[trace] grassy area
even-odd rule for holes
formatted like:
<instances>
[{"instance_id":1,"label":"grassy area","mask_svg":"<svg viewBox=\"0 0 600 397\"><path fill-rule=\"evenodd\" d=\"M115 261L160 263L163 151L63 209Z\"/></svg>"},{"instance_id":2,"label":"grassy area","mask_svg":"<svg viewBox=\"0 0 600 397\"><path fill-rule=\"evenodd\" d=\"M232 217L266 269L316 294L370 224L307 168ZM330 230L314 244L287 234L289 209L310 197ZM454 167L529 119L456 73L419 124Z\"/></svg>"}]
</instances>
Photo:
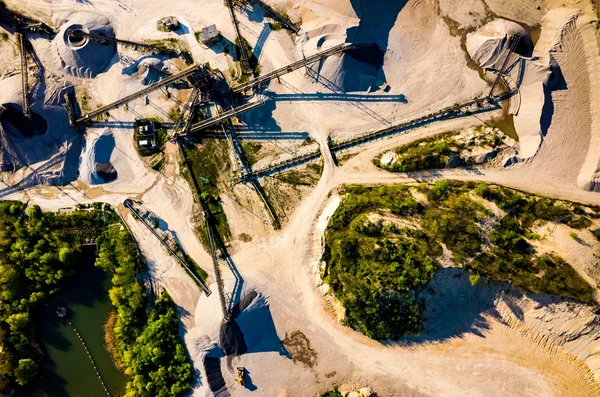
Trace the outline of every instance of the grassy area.
<instances>
[{"instance_id":1,"label":"grassy area","mask_svg":"<svg viewBox=\"0 0 600 397\"><path fill-rule=\"evenodd\" d=\"M174 122L177 122L179 119L181 115L181 110L180 106L176 105L174 105L169 111L168 115L170 120Z\"/></svg>"},{"instance_id":2,"label":"grassy area","mask_svg":"<svg viewBox=\"0 0 600 397\"><path fill-rule=\"evenodd\" d=\"M380 162L382 155L375 158L372 162L377 166L392 172L412 172L425 170L446 168L450 166L454 167L458 166L471 165L472 160L465 159L461 159L460 155L462 151L479 147L499 148L503 143L503 139L496 133L484 134L484 126L479 126L473 130L473 141L470 143L457 139L460 133L457 131L449 132L433 138L428 138L420 140L408 145L398 147L395 151L399 158L390 165L385 165Z\"/></svg>"},{"instance_id":3,"label":"grassy area","mask_svg":"<svg viewBox=\"0 0 600 397\"><path fill-rule=\"evenodd\" d=\"M321 397L343 397L343 395L339 392L337 388L335 389L322 394Z\"/></svg>"},{"instance_id":4,"label":"grassy area","mask_svg":"<svg viewBox=\"0 0 600 397\"><path fill-rule=\"evenodd\" d=\"M146 40L142 43L148 45L155 47L157 50L170 51L176 50L180 48L179 40L175 38L165 38L167 39L153 40Z\"/></svg>"},{"instance_id":5,"label":"grassy area","mask_svg":"<svg viewBox=\"0 0 600 397\"><path fill-rule=\"evenodd\" d=\"M164 155L157 158L157 159L151 162L150 166L153 170L157 171L161 171L163 168L167 160L166 155Z\"/></svg>"},{"instance_id":6,"label":"grassy area","mask_svg":"<svg viewBox=\"0 0 600 397\"><path fill-rule=\"evenodd\" d=\"M228 145L226 140L206 139L199 145L186 144L185 151L190 162L191 167L201 192L203 198L208 205L214 218L213 220L216 226L221 239L225 242L231 239L231 233L225 212L224 212L220 198L220 191L219 186L222 185L223 177L230 177L231 169L228 153ZM208 240L204 224L199 227L200 236L203 242L208 245ZM184 176L189 179L190 176L185 173Z\"/></svg>"},{"instance_id":7,"label":"grassy area","mask_svg":"<svg viewBox=\"0 0 600 397\"><path fill-rule=\"evenodd\" d=\"M381 166L379 161L376 161L376 165L393 172L411 172L423 170L445 168L448 162L451 153L456 154L460 152L460 147L456 140L451 135L453 134L448 134L442 139L431 139L418 141L410 145L399 147L396 151L399 159L390 166Z\"/></svg>"},{"instance_id":8,"label":"grassy area","mask_svg":"<svg viewBox=\"0 0 600 397\"><path fill-rule=\"evenodd\" d=\"M242 142L241 145L245 156L247 161L250 166L254 165L258 160L257 156L259 152L262 148L262 144L255 142Z\"/></svg>"},{"instance_id":9,"label":"grassy area","mask_svg":"<svg viewBox=\"0 0 600 397\"><path fill-rule=\"evenodd\" d=\"M375 187L348 186L343 189L344 199L330 220L326 234L324 259L327 264L323 277L346 309L346 324L375 339L397 338L421 331L419 291L427 285L439 267L437 260L442 253L441 242L450 250L457 264L473 274L473 283L478 283L480 275L496 281L505 281L531 292L563 296L587 303L594 303L594 290L564 259L552 254L537 255L530 241L537 238L532 229L541 222L556 222L585 228L598 213L576 204L521 194L509 188L441 181L433 185L399 185ZM484 204L487 200L508 212L498 223L486 228L481 225L492 215ZM417 201L415 193L427 198ZM407 219L414 226L406 226Z\"/></svg>"},{"instance_id":10,"label":"grassy area","mask_svg":"<svg viewBox=\"0 0 600 397\"><path fill-rule=\"evenodd\" d=\"M308 163L305 171L299 171L293 169L282 173L275 176L276 179L287 184L294 186L312 186L316 184L319 180L323 170L322 162L314 163Z\"/></svg>"}]
</instances>

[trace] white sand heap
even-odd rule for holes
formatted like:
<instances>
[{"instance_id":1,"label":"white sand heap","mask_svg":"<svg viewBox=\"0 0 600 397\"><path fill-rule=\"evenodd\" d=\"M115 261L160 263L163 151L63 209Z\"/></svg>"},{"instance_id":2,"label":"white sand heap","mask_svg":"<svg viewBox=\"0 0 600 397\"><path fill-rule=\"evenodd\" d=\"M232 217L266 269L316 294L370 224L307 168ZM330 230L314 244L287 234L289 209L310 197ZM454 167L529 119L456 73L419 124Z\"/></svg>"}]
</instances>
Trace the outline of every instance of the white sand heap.
<instances>
[{"instance_id":1,"label":"white sand heap","mask_svg":"<svg viewBox=\"0 0 600 397\"><path fill-rule=\"evenodd\" d=\"M474 32L467 35L466 45L469 54L482 68L498 68L502 65L496 65L504 61L505 53L509 48L511 38L518 34L523 38L529 37L527 31L517 23L501 19L496 19Z\"/></svg>"},{"instance_id":2,"label":"white sand heap","mask_svg":"<svg viewBox=\"0 0 600 397\"><path fill-rule=\"evenodd\" d=\"M384 51L380 49L376 43L387 41L385 36L390 33L385 29L379 33L379 27L372 23L372 18L371 14L357 18L356 11L350 8L348 2L343 5L335 4L318 5L311 2L304 5L309 8L303 10L303 15L307 14L308 21L303 22L303 32L299 41L302 49L302 56L309 56L349 41L357 39L362 45L359 49L348 51L338 56L329 57L312 68L319 75L321 83L331 90L337 92L353 92L372 91L376 90L386 82L382 71ZM317 10L327 13L331 12L331 18L326 20L319 18L313 19L313 13ZM360 27L365 24L364 19L369 21L368 26ZM369 34L358 34L363 31Z\"/></svg>"},{"instance_id":3,"label":"white sand heap","mask_svg":"<svg viewBox=\"0 0 600 397\"><path fill-rule=\"evenodd\" d=\"M54 40L54 44L60 59L60 66L67 74L82 78L92 78L106 70L116 53L116 44L104 42L103 43L78 33L83 32L111 38L115 38L115 33L107 18L94 13L74 13L63 22L59 31Z\"/></svg>"},{"instance_id":4,"label":"white sand heap","mask_svg":"<svg viewBox=\"0 0 600 397\"><path fill-rule=\"evenodd\" d=\"M210 285L211 289L214 293L207 297L203 297L198 303L195 314L196 326L185 337L187 346L191 346L190 355L196 367L201 373L202 384L198 388L202 390L202 395L211 396L227 395L228 385L235 384L234 378L237 372L232 369L239 365L244 367L255 360L261 361L262 354L279 353L283 360L289 360L274 325L268 298L253 289L246 284L236 284L233 279L225 279L224 288L227 294L231 293L232 299L235 303L231 309L231 320L227 323L222 322L222 313L216 285Z\"/></svg>"},{"instance_id":5,"label":"white sand heap","mask_svg":"<svg viewBox=\"0 0 600 397\"><path fill-rule=\"evenodd\" d=\"M168 66L164 64L163 60L157 56L153 55L147 55L140 58L123 70L123 73L134 77L140 81L145 85L150 85L159 81L164 74L171 73Z\"/></svg>"},{"instance_id":6,"label":"white sand heap","mask_svg":"<svg viewBox=\"0 0 600 397\"><path fill-rule=\"evenodd\" d=\"M407 338L410 342L436 342L464 336L466 334L483 335L490 326L491 318L517 329L526 329L538 343L550 343L577 357L587 365L597 379L600 374L600 360L598 356L600 349L600 318L594 311L594 307L556 296L533 294L527 294L518 288L513 288L508 283L489 282L482 279L473 286L470 281L468 272L455 268L446 268L437 272L427 289L423 294L425 309L423 313L424 327L421 335Z\"/></svg>"},{"instance_id":7,"label":"white sand heap","mask_svg":"<svg viewBox=\"0 0 600 397\"><path fill-rule=\"evenodd\" d=\"M107 129L103 133L98 136L94 136L92 140L88 143L82 155L80 170L80 177L86 184L95 185L109 183L117 179L118 174L111 162L116 145L114 136L111 131Z\"/></svg>"},{"instance_id":8,"label":"white sand heap","mask_svg":"<svg viewBox=\"0 0 600 397\"><path fill-rule=\"evenodd\" d=\"M589 79L589 92L587 93L589 97L589 129L591 133L590 140L588 147L588 152L577 180L577 185L583 189L596 192L600 191L600 145L600 75L600 46L597 39L597 32L596 23L589 16L581 16L577 22L578 32L580 36L585 62Z\"/></svg>"},{"instance_id":9,"label":"white sand heap","mask_svg":"<svg viewBox=\"0 0 600 397\"><path fill-rule=\"evenodd\" d=\"M519 136L520 144L518 159L524 160L532 157L536 154L542 143L543 137L547 132L547 127L551 122L552 115L543 113L547 101L553 101L544 91L555 89L552 78L554 69L555 76L561 72L552 53L562 40L562 34L567 27L578 16L579 11L566 9L555 9L548 12L542 22L542 29L540 37L534 49L532 62L528 62L520 89L521 101L521 107L519 113L514 118L515 128Z\"/></svg>"},{"instance_id":10,"label":"white sand heap","mask_svg":"<svg viewBox=\"0 0 600 397\"><path fill-rule=\"evenodd\" d=\"M522 58L525 64L521 73L519 67L515 67L507 79L511 81L519 81L519 106L514 117L514 125L519 137L519 145L515 161L522 161L533 158L540 149L551 125L558 125L559 121L554 113L554 102L558 97L554 92L567 89L562 73L560 62L566 41L571 36L570 32L574 30L580 11L573 9L557 8L549 11L542 21L541 35L533 51L531 58ZM498 69L504 61L512 35L518 34L528 39L527 34L522 27L512 22L501 20L495 20L467 36L467 49L472 58L485 68ZM518 61L520 55L513 55L509 64ZM594 177L588 176L582 179L589 180ZM585 186L586 182L580 182L580 186Z\"/></svg>"},{"instance_id":11,"label":"white sand heap","mask_svg":"<svg viewBox=\"0 0 600 397\"><path fill-rule=\"evenodd\" d=\"M67 112L63 106L49 105L42 104L34 101L31 108L31 118L27 118L22 114L21 99L21 77L17 75L10 78L0 81L0 104L4 105L0 117L0 172L12 171L35 164L35 171L25 178L23 186L31 186L39 184L56 185L74 180L77 175L77 163L81 147L75 130L69 127ZM63 98L60 94L52 93L55 97ZM52 124L45 121L52 120ZM31 167L26 173L32 171Z\"/></svg>"},{"instance_id":12,"label":"white sand heap","mask_svg":"<svg viewBox=\"0 0 600 397\"><path fill-rule=\"evenodd\" d=\"M376 47L366 46L360 49L350 51L338 56L329 57L312 68L324 85L333 91L342 92L354 92L374 90L385 82L378 77L380 70L378 66L369 64L366 60L380 58ZM343 43L346 39L345 30L337 25L326 25L305 33L301 39L303 54L307 56L323 51Z\"/></svg>"}]
</instances>

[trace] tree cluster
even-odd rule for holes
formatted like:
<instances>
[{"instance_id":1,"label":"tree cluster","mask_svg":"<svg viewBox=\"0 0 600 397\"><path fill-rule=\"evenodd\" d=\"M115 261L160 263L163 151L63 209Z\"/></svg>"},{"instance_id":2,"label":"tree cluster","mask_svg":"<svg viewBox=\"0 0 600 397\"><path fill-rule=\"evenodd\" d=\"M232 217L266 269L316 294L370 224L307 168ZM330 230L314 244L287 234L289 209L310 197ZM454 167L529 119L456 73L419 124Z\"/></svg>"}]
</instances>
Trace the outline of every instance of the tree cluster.
<instances>
[{"instance_id":1,"label":"tree cluster","mask_svg":"<svg viewBox=\"0 0 600 397\"><path fill-rule=\"evenodd\" d=\"M43 356L35 340L34 329L34 310L41 305L48 297L61 289L75 272L80 253L79 243L87 230L93 230L104 222L103 218L93 211L77 211L67 214L43 213L39 207L34 205L26 210L24 202L2 201L0 205L0 390L27 384L37 375ZM83 225L83 229L75 228L75 225Z\"/></svg>"},{"instance_id":2,"label":"tree cluster","mask_svg":"<svg viewBox=\"0 0 600 397\"><path fill-rule=\"evenodd\" d=\"M327 265L323 277L346 309L345 321L350 326L370 337L377 339L396 338L420 332L421 328L419 292L430 282L439 266L436 260L442 253L440 242L446 246L457 263L473 274L472 282L476 283L481 275L492 280L508 282L531 292L563 296L587 303L595 302L594 290L566 261L554 254L537 255L530 241L537 238L531 229L540 222L548 221L566 224L574 228L586 228L592 225L592 219L600 217L600 208L590 207L522 194L510 189L488 185L440 181L432 185L397 185L376 187L348 186L344 188L344 199L330 220L326 233L324 259ZM508 213L496 222L485 201L492 202ZM398 217L408 219L415 227L398 227L392 220ZM371 222L373 215L381 220ZM388 219L386 226L382 219Z\"/></svg>"},{"instance_id":3,"label":"tree cluster","mask_svg":"<svg viewBox=\"0 0 600 397\"><path fill-rule=\"evenodd\" d=\"M98 239L99 254L95 264L112 274L112 287L109 292L110 299L117 312L114 334L116 342L115 351L130 378L127 387L126 396L181 396L189 390L192 380L192 368L178 333L178 322L173 303L169 296L165 293L159 298L148 316L146 312L146 299L143 290L136 277L143 269L140 253L127 230L118 228L108 228Z\"/></svg>"}]
</instances>

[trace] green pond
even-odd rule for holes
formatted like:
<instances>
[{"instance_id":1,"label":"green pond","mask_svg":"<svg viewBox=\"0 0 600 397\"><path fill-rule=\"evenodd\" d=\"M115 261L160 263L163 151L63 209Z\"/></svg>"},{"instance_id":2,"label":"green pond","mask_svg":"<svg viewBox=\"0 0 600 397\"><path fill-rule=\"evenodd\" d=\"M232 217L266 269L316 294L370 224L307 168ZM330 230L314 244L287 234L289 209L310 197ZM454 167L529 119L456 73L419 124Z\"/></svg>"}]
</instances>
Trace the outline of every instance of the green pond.
<instances>
[{"instance_id":1,"label":"green pond","mask_svg":"<svg viewBox=\"0 0 600 397\"><path fill-rule=\"evenodd\" d=\"M75 397L79 396L94 397L107 396L81 341L68 321L73 324L85 342L103 380L111 395L117 396L123 393L127 379L114 365L106 348L104 340L104 325L112 307L107 293L112 284L104 271L94 266L96 254L95 247L84 247L80 270L66 289L49 301L38 319L38 338L47 357L40 378L21 392L19 396L64 396ZM66 318L60 318L55 314L58 306L65 306L68 312Z\"/></svg>"}]
</instances>

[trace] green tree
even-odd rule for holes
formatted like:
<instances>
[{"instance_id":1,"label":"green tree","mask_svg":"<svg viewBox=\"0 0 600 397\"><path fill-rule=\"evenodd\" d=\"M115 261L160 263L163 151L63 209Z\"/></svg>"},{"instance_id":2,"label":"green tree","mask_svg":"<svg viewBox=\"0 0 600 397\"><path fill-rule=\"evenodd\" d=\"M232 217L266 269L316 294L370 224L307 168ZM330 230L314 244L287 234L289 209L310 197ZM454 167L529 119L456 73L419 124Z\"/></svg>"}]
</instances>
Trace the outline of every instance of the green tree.
<instances>
[{"instance_id":1,"label":"green tree","mask_svg":"<svg viewBox=\"0 0 600 397\"><path fill-rule=\"evenodd\" d=\"M24 385L28 383L37 375L38 371L38 365L33 361L35 360L29 358L19 360L18 366L15 370L14 373L16 380L20 385Z\"/></svg>"},{"instance_id":2,"label":"green tree","mask_svg":"<svg viewBox=\"0 0 600 397\"><path fill-rule=\"evenodd\" d=\"M28 324L29 322L29 317L27 313L16 313L14 314L9 316L6 320L7 323L12 331L16 331L24 329Z\"/></svg>"}]
</instances>

